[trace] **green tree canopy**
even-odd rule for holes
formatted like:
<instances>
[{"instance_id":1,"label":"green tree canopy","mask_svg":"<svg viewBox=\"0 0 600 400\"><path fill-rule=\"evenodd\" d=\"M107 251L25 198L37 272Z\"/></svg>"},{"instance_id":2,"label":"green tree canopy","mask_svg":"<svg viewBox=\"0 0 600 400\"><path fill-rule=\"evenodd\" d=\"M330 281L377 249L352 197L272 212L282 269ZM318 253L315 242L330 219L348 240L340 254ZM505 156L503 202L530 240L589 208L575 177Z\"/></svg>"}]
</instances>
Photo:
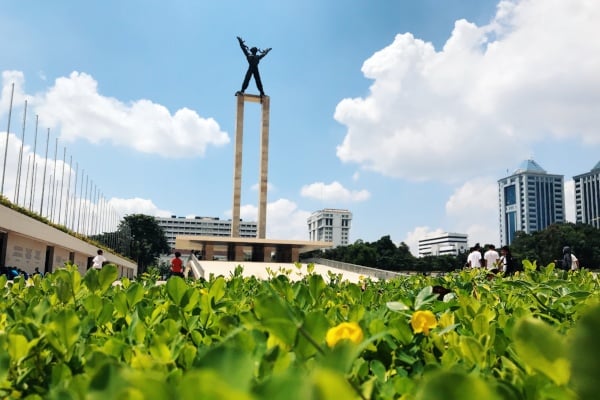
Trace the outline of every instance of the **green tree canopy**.
<instances>
[{"instance_id":1,"label":"green tree canopy","mask_svg":"<svg viewBox=\"0 0 600 400\"><path fill-rule=\"evenodd\" d=\"M346 246L339 246L335 248L327 250L321 254L311 254L313 256L386 270L397 271L450 271L461 268L464 264L464 256L449 256L417 258L412 255L408 245L403 242L396 246L388 234L387 235L382 237L378 241L370 243L358 240L353 244Z\"/></svg>"},{"instance_id":2,"label":"green tree canopy","mask_svg":"<svg viewBox=\"0 0 600 400\"><path fill-rule=\"evenodd\" d=\"M167 241L164 230L158 224L154 217L142 214L132 214L124 217L119 226L119 230L128 230L131 238L130 248L128 256L137 261L139 274L145 272L148 266L152 265L160 254L164 254L170 252L170 248Z\"/></svg>"},{"instance_id":3,"label":"green tree canopy","mask_svg":"<svg viewBox=\"0 0 600 400\"><path fill-rule=\"evenodd\" d=\"M564 246L569 246L578 259L582 267L593 269L600 267L600 230L590 225L586 224L561 223L551 225L544 230L528 234L521 232L517 232L515 239L511 245L512 254L521 259L536 260L539 265L546 265L551 262L562 257L562 250Z\"/></svg>"}]
</instances>

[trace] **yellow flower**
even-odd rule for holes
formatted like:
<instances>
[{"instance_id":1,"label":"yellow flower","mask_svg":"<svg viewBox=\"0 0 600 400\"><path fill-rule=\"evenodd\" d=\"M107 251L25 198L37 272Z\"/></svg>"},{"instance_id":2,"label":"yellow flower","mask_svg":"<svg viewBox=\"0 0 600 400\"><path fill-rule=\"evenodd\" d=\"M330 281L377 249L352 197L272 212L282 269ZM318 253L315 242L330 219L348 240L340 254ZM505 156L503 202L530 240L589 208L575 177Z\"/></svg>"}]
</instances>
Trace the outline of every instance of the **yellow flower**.
<instances>
[{"instance_id":1,"label":"yellow flower","mask_svg":"<svg viewBox=\"0 0 600 400\"><path fill-rule=\"evenodd\" d=\"M423 333L428 336L429 330L437 326L437 321L435 315L431 311L427 310L425 311L416 311L412 316L411 321L411 325L415 333Z\"/></svg>"},{"instance_id":2,"label":"yellow flower","mask_svg":"<svg viewBox=\"0 0 600 400\"><path fill-rule=\"evenodd\" d=\"M357 344L361 342L363 338L363 334L362 330L359 325L355 322L343 322L336 326L329 329L326 335L326 341L329 347L334 347L338 341L342 340L347 339Z\"/></svg>"}]
</instances>

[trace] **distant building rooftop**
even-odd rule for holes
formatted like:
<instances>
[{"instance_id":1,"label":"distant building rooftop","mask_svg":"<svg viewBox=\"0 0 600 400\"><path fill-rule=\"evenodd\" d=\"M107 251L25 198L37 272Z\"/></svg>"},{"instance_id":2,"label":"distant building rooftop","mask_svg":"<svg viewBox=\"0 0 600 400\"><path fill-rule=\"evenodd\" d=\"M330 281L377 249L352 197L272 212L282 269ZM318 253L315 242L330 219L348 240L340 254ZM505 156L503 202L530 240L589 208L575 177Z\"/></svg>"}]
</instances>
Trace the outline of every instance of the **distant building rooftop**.
<instances>
[{"instance_id":1,"label":"distant building rooftop","mask_svg":"<svg viewBox=\"0 0 600 400\"><path fill-rule=\"evenodd\" d=\"M514 172L513 174L518 174L527 172L532 173L546 174L547 172L537 163L534 160L530 159L528 160L524 160Z\"/></svg>"}]
</instances>

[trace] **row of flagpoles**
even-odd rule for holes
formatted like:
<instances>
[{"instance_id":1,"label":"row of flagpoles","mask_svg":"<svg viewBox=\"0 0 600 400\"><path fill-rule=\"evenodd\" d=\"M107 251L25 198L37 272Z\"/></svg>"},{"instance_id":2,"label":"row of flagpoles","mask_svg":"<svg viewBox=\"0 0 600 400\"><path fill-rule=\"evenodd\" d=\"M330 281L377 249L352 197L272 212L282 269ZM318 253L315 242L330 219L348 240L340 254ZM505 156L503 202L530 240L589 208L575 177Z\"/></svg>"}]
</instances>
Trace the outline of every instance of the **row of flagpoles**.
<instances>
[{"instance_id":1,"label":"row of flagpoles","mask_svg":"<svg viewBox=\"0 0 600 400\"><path fill-rule=\"evenodd\" d=\"M14 83L12 83L2 164L2 175L0 183L0 195L10 200L12 194L12 202L53 222L85 236L92 236L116 231L120 221L120 216L82 168L80 172L77 161L73 170L73 156L69 155L69 164L66 163L67 149L63 147L62 160L59 159L59 137L54 139L54 160L48 158L50 143L50 128L46 128L44 157L38 154L39 115L35 115L35 124L33 144L33 150L24 156L27 121L28 103L24 101L21 135L20 139L10 133L13 109ZM107 242L109 246L115 248L119 239L113 235L107 235L115 241L114 246ZM14 143L19 150L9 154L8 149ZM11 169L9 160L15 162L15 168ZM9 187L12 179L14 186Z\"/></svg>"}]
</instances>

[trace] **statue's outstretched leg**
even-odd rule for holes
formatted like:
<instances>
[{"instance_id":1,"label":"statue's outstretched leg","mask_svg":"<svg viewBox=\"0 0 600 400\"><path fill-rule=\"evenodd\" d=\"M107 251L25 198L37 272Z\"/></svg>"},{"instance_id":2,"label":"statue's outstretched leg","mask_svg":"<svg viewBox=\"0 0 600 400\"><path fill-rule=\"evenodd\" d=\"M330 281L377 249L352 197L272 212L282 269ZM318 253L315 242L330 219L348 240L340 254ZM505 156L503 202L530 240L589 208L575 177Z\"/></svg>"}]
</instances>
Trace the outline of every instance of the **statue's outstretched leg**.
<instances>
[{"instance_id":1,"label":"statue's outstretched leg","mask_svg":"<svg viewBox=\"0 0 600 400\"><path fill-rule=\"evenodd\" d=\"M247 88L249 84L250 79L252 75L252 72L250 68L249 68L246 73L242 86L241 91L236 92L236 95L243 94Z\"/></svg>"},{"instance_id":2,"label":"statue's outstretched leg","mask_svg":"<svg viewBox=\"0 0 600 400\"><path fill-rule=\"evenodd\" d=\"M258 71L257 69L254 73L254 77L256 84L257 87L261 96L265 96L265 94L263 88L261 79Z\"/></svg>"}]
</instances>

